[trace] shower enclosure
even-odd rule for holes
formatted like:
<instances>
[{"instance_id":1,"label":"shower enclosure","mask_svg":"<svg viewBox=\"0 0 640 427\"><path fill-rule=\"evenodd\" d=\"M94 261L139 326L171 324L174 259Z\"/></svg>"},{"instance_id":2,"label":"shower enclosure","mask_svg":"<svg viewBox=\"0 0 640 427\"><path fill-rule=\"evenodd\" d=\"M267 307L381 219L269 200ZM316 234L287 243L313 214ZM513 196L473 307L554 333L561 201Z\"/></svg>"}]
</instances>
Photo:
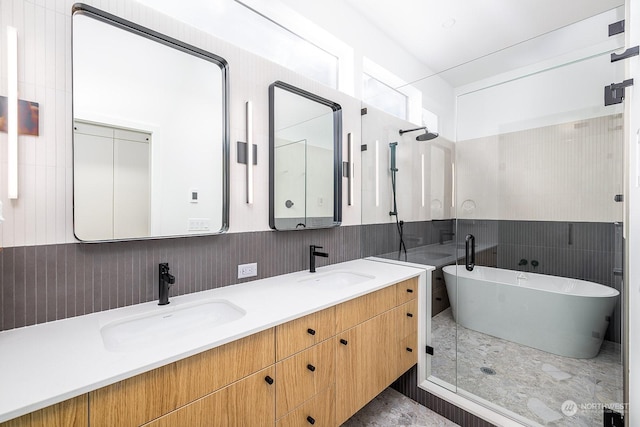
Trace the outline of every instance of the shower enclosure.
<instances>
[{"instance_id":1,"label":"shower enclosure","mask_svg":"<svg viewBox=\"0 0 640 427\"><path fill-rule=\"evenodd\" d=\"M451 84L455 117L441 117L440 137L427 141L415 141L415 134L399 135L398 130L417 127L367 106L367 114L362 116L363 208L363 254L436 267L427 299L428 306L426 363L418 366L417 376L427 380L420 386L441 397L451 393L526 425L571 426L603 426L604 411L624 409L623 339L623 238L624 104L611 99L617 83L625 81L624 61L612 61L612 53L624 50L624 35L608 35L607 26L625 18L621 7L412 84L428 98L433 86ZM526 287L533 273L568 278L566 286L551 291L561 298L579 279L617 290L614 309L600 320L606 332L590 331L591 338L603 341L595 358L567 357L519 343L528 330L519 329L517 316L492 327L508 327L516 340L458 325L451 310L451 298L456 298L458 315L471 315L488 305L504 312L518 310L547 321L546 306L534 298L510 302L510 294L498 287L487 288L481 298L467 294L454 275L446 284L442 269L446 264L465 271L472 267L469 252L473 252L475 265L509 270L517 286ZM397 218L389 218L389 207L393 198L389 167L389 143L395 141ZM496 75L490 71L495 61L511 65ZM416 381L406 381L399 388L410 395ZM400 230L407 250L397 250ZM554 334L559 328L548 325L545 333ZM551 303L563 309L560 298ZM404 222L402 230L396 226L396 219Z\"/></svg>"}]
</instances>

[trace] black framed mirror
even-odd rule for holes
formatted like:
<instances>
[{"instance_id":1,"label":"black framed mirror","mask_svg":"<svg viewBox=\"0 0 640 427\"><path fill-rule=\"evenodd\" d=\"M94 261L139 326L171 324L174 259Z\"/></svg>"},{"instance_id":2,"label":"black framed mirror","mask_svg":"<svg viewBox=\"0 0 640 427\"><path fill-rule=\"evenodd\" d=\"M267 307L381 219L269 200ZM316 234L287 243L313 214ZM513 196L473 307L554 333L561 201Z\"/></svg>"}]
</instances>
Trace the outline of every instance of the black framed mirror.
<instances>
[{"instance_id":1,"label":"black framed mirror","mask_svg":"<svg viewBox=\"0 0 640 427\"><path fill-rule=\"evenodd\" d=\"M269 86L270 210L270 228L278 230L294 230L340 226L342 207L342 109L339 104L281 81L277 81Z\"/></svg>"},{"instance_id":2,"label":"black framed mirror","mask_svg":"<svg viewBox=\"0 0 640 427\"><path fill-rule=\"evenodd\" d=\"M72 21L74 188L74 233L79 240L92 242L186 236L221 233L229 228L229 164L228 65L221 57L87 5L74 4Z\"/></svg>"}]
</instances>

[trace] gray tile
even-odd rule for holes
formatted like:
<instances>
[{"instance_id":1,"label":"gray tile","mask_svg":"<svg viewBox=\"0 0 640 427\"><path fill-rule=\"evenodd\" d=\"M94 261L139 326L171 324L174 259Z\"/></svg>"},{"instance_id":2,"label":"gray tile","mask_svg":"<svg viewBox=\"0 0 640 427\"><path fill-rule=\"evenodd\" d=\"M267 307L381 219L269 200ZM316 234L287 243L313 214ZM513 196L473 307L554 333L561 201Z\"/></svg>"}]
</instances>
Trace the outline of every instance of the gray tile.
<instances>
[{"instance_id":1,"label":"gray tile","mask_svg":"<svg viewBox=\"0 0 640 427\"><path fill-rule=\"evenodd\" d=\"M0 293L2 294L3 312L0 314L2 326L5 328L10 329L15 327L15 298L14 294L15 290L14 276L14 263L15 249L7 249L0 253L2 256L2 288L0 288Z\"/></svg>"}]
</instances>

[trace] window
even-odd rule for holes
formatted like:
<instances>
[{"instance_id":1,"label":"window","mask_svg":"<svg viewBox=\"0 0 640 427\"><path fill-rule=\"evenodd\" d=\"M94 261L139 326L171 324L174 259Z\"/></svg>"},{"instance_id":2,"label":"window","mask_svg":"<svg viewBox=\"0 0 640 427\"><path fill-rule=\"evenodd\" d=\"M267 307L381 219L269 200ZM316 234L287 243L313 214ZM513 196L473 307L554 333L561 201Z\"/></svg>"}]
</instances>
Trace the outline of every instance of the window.
<instances>
[{"instance_id":1,"label":"window","mask_svg":"<svg viewBox=\"0 0 640 427\"><path fill-rule=\"evenodd\" d=\"M363 72L363 101L379 109L402 119L407 119L407 96L369 75Z\"/></svg>"},{"instance_id":2,"label":"window","mask_svg":"<svg viewBox=\"0 0 640 427\"><path fill-rule=\"evenodd\" d=\"M308 22L288 9L277 8L269 2L242 0L223 2L210 2L202 7L186 7L180 2L172 0L140 0L141 3L146 4L154 9L244 49L328 86L345 91L342 86L343 69L349 71L348 60L350 54L352 60L353 52L344 44L312 23Z\"/></svg>"},{"instance_id":3,"label":"window","mask_svg":"<svg viewBox=\"0 0 640 427\"><path fill-rule=\"evenodd\" d=\"M363 61L363 92L362 97L363 101L388 113L421 126L423 125L422 108L422 92L397 76L364 56Z\"/></svg>"}]
</instances>

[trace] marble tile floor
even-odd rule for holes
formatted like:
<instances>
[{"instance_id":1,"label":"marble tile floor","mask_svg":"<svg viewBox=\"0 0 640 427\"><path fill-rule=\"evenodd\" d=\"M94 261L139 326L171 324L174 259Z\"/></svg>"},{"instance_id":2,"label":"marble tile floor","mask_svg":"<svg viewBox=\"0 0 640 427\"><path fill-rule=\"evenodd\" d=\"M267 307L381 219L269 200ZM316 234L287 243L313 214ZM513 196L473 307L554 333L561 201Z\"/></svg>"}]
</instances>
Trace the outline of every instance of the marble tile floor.
<instances>
[{"instance_id":1,"label":"marble tile floor","mask_svg":"<svg viewBox=\"0 0 640 427\"><path fill-rule=\"evenodd\" d=\"M602 405L623 401L623 382L620 345L605 340L597 357L590 359L576 359L559 356L484 334L456 325L449 308L432 318L432 342L435 352L432 362L432 374L451 384L456 384L456 367L458 387L481 398L494 403L532 421L532 425L540 425L553 427L576 426L586 427L602 426ZM570 417L563 413L561 404L570 399L577 404L578 412ZM481 371L482 367L491 368L496 374L488 374Z\"/></svg>"},{"instance_id":2,"label":"marble tile floor","mask_svg":"<svg viewBox=\"0 0 640 427\"><path fill-rule=\"evenodd\" d=\"M452 427L458 425L412 400L393 389L387 388L379 395L367 405L345 422L341 427L362 427L371 426L384 427L401 426L424 427Z\"/></svg>"}]
</instances>

